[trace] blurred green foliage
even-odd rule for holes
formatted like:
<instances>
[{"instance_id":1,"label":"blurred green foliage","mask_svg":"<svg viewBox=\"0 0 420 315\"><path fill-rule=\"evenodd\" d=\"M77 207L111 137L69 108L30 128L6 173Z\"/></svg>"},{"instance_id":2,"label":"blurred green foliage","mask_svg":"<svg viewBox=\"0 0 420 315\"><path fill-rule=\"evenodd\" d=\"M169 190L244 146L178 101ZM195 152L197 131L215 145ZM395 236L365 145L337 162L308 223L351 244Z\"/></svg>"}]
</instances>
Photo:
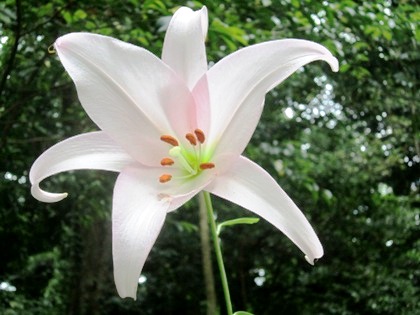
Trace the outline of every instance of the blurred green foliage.
<instances>
[{"instance_id":1,"label":"blurred green foliage","mask_svg":"<svg viewBox=\"0 0 420 315\"><path fill-rule=\"evenodd\" d=\"M268 0L225 0L208 3L210 25L207 44L209 62L213 62L244 46L268 40L290 37L308 39L326 45L341 62L340 73L332 73L325 64L318 63L307 66L267 95L265 112L255 134L245 153L269 171L303 210L317 231L325 249L325 256L313 267L308 265L297 248L284 236L263 220L254 225L240 225L223 229L222 240L234 307L258 314L416 314L420 308L420 255L419 166L420 158L419 105L419 9L417 1L401 0L360 1ZM74 87L56 56L48 54L48 48L58 36L75 31L94 32L119 38L160 54L165 28L172 13L182 4L197 10L204 4L198 1L131 0L122 2L109 0L63 1L4 0L0 5L0 314L202 314L206 308L201 264L197 205L194 201L170 215L144 269L136 301L119 299L113 285L109 221L114 174L97 172L75 172L58 175L46 181L44 186L52 191L69 191L70 197L57 204L43 204L31 198L27 172L35 158L46 148L69 136L96 129L79 105ZM217 199L214 204L221 221L249 215L245 210Z\"/></svg>"}]
</instances>

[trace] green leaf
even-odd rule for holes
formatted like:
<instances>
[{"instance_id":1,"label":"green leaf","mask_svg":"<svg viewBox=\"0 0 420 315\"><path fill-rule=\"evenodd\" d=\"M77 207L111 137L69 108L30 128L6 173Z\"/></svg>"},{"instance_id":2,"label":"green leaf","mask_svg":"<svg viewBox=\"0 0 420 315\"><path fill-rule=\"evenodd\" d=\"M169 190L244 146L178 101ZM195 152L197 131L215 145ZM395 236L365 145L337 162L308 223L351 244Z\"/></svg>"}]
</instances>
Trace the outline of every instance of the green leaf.
<instances>
[{"instance_id":1,"label":"green leaf","mask_svg":"<svg viewBox=\"0 0 420 315\"><path fill-rule=\"evenodd\" d=\"M175 223L179 231L184 232L190 233L199 231L198 230L198 226L189 222L185 221L177 221Z\"/></svg>"},{"instance_id":2,"label":"green leaf","mask_svg":"<svg viewBox=\"0 0 420 315\"><path fill-rule=\"evenodd\" d=\"M254 224L258 222L259 222L260 219L259 218L251 217L246 217L242 218L239 218L226 221L222 222L223 223L218 224L217 229L217 235L221 235L220 234L222 227L227 226L231 226L241 224Z\"/></svg>"},{"instance_id":3,"label":"green leaf","mask_svg":"<svg viewBox=\"0 0 420 315\"><path fill-rule=\"evenodd\" d=\"M233 26L230 26L224 23L220 20L218 19L214 19L210 26L211 31L218 32L219 36L224 36L225 41L229 40L235 41L239 43L244 46L248 44L248 42L245 36L247 34L241 28ZM233 48L237 50L237 47Z\"/></svg>"},{"instance_id":4,"label":"green leaf","mask_svg":"<svg viewBox=\"0 0 420 315\"><path fill-rule=\"evenodd\" d=\"M253 313L242 311L237 311L239 312L236 312L232 315L255 315Z\"/></svg>"},{"instance_id":5,"label":"green leaf","mask_svg":"<svg viewBox=\"0 0 420 315\"><path fill-rule=\"evenodd\" d=\"M415 32L415 37L416 41L420 41L420 30L418 29L416 29Z\"/></svg>"},{"instance_id":6,"label":"green leaf","mask_svg":"<svg viewBox=\"0 0 420 315\"><path fill-rule=\"evenodd\" d=\"M77 21L85 19L87 17L87 13L84 11L80 9L76 10L76 11L73 16L74 20Z\"/></svg>"},{"instance_id":7,"label":"green leaf","mask_svg":"<svg viewBox=\"0 0 420 315\"><path fill-rule=\"evenodd\" d=\"M72 15L69 13L71 12L65 11L62 12L62 17L63 17L67 24L71 24L73 20Z\"/></svg>"},{"instance_id":8,"label":"green leaf","mask_svg":"<svg viewBox=\"0 0 420 315\"><path fill-rule=\"evenodd\" d=\"M155 10L159 12L166 13L166 8L165 3L159 0L148 0L143 5L145 9L150 10Z\"/></svg>"},{"instance_id":9,"label":"green leaf","mask_svg":"<svg viewBox=\"0 0 420 315\"><path fill-rule=\"evenodd\" d=\"M420 13L419 11L415 11L417 12L414 12L410 14L410 18L411 20L416 22L420 22Z\"/></svg>"}]
</instances>

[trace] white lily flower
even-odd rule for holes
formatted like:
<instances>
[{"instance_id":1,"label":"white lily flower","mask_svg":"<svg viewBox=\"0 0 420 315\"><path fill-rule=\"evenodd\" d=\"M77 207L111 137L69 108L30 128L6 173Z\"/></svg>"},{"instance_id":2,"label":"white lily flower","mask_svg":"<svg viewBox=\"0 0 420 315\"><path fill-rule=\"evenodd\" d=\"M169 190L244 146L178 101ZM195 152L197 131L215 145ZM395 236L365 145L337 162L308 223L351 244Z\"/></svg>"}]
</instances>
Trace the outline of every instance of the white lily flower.
<instances>
[{"instance_id":1,"label":"white lily flower","mask_svg":"<svg viewBox=\"0 0 420 315\"><path fill-rule=\"evenodd\" d=\"M241 49L224 58L208 70L205 47L208 20L206 7L196 12L183 6L174 15L167 30L161 59L144 49L109 37L86 33L72 33L57 39L54 46L63 65L75 83L79 99L86 112L101 130L72 137L55 145L43 153L34 163L30 171L31 191L34 197L43 202L57 202L66 197L67 193L49 193L38 187L42 180L60 172L78 169L99 169L120 172L114 188L112 213L114 277L119 296L135 298L139 276L148 255L163 225L167 213L178 208L202 190L206 191L244 207L268 221L290 238L304 253L310 263L323 255L323 249L314 231L303 214L269 174L258 165L241 155L255 130L263 109L265 94L305 64L317 60L323 60L329 63L333 71L338 71L338 62L325 47L309 41L292 39L270 41Z\"/></svg>"}]
</instances>

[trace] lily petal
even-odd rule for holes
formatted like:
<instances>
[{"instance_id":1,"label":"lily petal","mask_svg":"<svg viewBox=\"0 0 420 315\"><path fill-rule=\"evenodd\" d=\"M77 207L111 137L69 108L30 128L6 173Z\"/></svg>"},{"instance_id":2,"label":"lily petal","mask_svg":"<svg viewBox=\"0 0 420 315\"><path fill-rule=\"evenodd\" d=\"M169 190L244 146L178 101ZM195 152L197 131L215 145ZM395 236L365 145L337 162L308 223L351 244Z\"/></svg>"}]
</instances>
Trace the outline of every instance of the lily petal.
<instances>
[{"instance_id":1,"label":"lily petal","mask_svg":"<svg viewBox=\"0 0 420 315\"><path fill-rule=\"evenodd\" d=\"M182 7L176 11L172 18L165 36L162 54L162 60L172 68L185 82L188 87L192 89L201 76L207 71L207 61L205 47L205 38L207 33L208 21L208 16L206 6L198 11L194 11L186 7Z\"/></svg>"},{"instance_id":2,"label":"lily petal","mask_svg":"<svg viewBox=\"0 0 420 315\"><path fill-rule=\"evenodd\" d=\"M208 191L222 198L226 199L243 207L257 214L272 224L280 230L287 236L305 253L305 257L309 263L313 264L315 259L322 257L323 253L323 248L318 238L313 229L303 214L289 197L266 171L256 164L248 159L241 156L233 165L229 172L219 177L205 189Z\"/></svg>"},{"instance_id":3,"label":"lily petal","mask_svg":"<svg viewBox=\"0 0 420 315\"><path fill-rule=\"evenodd\" d=\"M118 293L122 298L129 297L136 299L136 293L140 274L146 260L156 240L163 225L169 205L168 201L164 199L160 199L149 183L142 178L142 169L126 169L118 177L114 190L112 219L114 276L115 281Z\"/></svg>"},{"instance_id":4,"label":"lily petal","mask_svg":"<svg viewBox=\"0 0 420 315\"><path fill-rule=\"evenodd\" d=\"M226 57L210 68L206 75L202 77L193 91L194 97L200 100L200 107L209 107L208 111L203 108L200 112L210 116L211 124L209 134L209 142L214 143L218 142L214 155L218 156L219 152L236 155L241 154L251 137L260 118L263 107L265 95L270 89L279 84L302 66L316 60L323 60L329 63L333 71L338 71L338 62L325 47L310 41L294 39L285 39L258 44L244 48ZM206 117L198 117L198 121L207 121Z\"/></svg>"},{"instance_id":5,"label":"lily petal","mask_svg":"<svg viewBox=\"0 0 420 315\"><path fill-rule=\"evenodd\" d=\"M172 182L167 184L166 183L167 187L162 187L160 194L163 197L167 196L167 197L170 202L170 207L168 210L168 212L175 210L181 206L205 188L208 184L212 182L217 175L218 170L207 170L198 176L185 180L175 178Z\"/></svg>"},{"instance_id":6,"label":"lily petal","mask_svg":"<svg viewBox=\"0 0 420 315\"><path fill-rule=\"evenodd\" d=\"M184 134L193 128L195 121L194 101L189 90L175 72L158 58L146 50L110 37L85 33L72 33L56 39L55 48L61 61L75 83L80 101L87 113L94 122L136 159L146 165L155 166L160 165L155 156L163 156L167 151L167 147L158 139L164 134Z\"/></svg>"},{"instance_id":7,"label":"lily petal","mask_svg":"<svg viewBox=\"0 0 420 315\"><path fill-rule=\"evenodd\" d=\"M29 175L30 181L32 185L31 190L32 195L37 199L44 202L57 202L67 197L67 193L51 193L44 191L39 187L39 183L44 179L55 174L66 171L80 169L99 169L111 171L120 171L128 165L138 163L119 146L103 132L93 132L72 137L58 143L51 147L40 156L37 159L32 166Z\"/></svg>"}]
</instances>

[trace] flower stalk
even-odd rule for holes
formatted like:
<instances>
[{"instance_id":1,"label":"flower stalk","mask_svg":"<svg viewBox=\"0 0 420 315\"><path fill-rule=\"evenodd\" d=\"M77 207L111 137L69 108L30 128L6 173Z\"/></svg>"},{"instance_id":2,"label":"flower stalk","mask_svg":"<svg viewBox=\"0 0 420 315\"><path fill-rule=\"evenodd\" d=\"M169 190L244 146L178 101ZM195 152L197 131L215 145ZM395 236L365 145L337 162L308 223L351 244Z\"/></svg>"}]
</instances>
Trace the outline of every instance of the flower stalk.
<instances>
[{"instance_id":1,"label":"flower stalk","mask_svg":"<svg viewBox=\"0 0 420 315\"><path fill-rule=\"evenodd\" d=\"M227 312L228 315L232 315L233 313L232 305L231 301L229 288L225 269L223 259L219 238L217 233L217 229L216 222L212 205L211 198L209 193L205 191L199 193L203 196L207 210L208 221L210 226L211 235L213 240L214 248L216 255L217 262L220 273L220 276L223 289L226 306Z\"/></svg>"}]
</instances>

